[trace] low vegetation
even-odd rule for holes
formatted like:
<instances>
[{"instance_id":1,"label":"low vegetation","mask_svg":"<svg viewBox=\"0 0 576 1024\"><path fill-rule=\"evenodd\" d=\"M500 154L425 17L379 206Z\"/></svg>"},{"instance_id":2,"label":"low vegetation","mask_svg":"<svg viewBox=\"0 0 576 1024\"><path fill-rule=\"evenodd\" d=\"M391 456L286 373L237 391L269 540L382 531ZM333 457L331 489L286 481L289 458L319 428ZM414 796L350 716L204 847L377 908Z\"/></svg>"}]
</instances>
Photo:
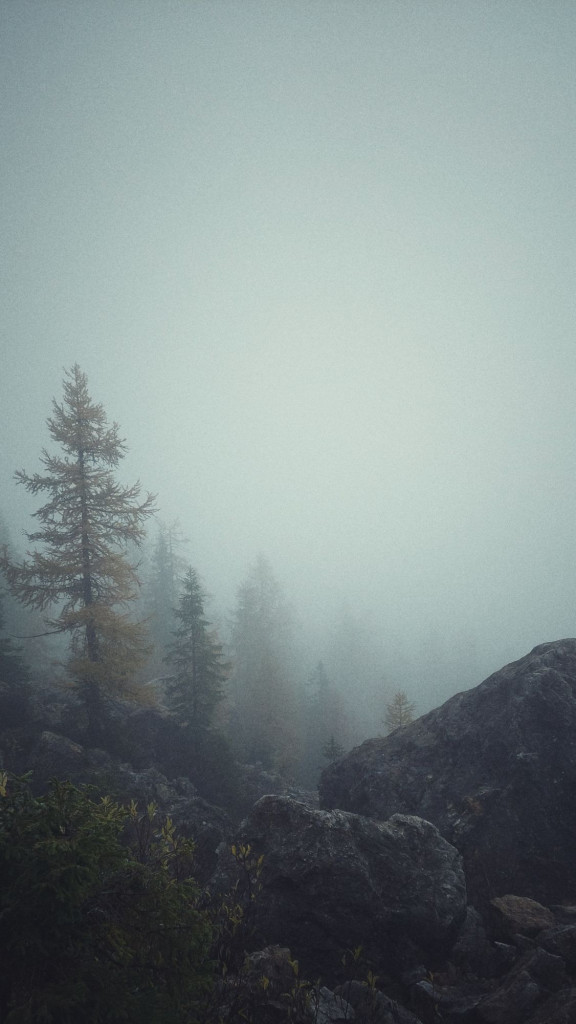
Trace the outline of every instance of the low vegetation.
<instances>
[{"instance_id":1,"label":"low vegetation","mask_svg":"<svg viewBox=\"0 0 576 1024\"><path fill-rule=\"evenodd\" d=\"M90 789L55 780L44 795L34 796L28 779L1 772L0 777L0 869L3 881L0 897L0 946L3 955L0 982L0 1021L4 1024L116 1024L138 1021L147 1024L232 1024L236 1022L314 1022L319 1017L320 985L299 977L299 963L286 951L273 946L251 956L245 951L253 945L251 908L259 893L263 860L244 844L230 847L240 873L239 884L223 896L212 899L193 880L194 843L177 835L170 818L162 819L153 803L141 810L132 802L125 806ZM360 947L352 956L354 968L359 963Z\"/></svg>"}]
</instances>

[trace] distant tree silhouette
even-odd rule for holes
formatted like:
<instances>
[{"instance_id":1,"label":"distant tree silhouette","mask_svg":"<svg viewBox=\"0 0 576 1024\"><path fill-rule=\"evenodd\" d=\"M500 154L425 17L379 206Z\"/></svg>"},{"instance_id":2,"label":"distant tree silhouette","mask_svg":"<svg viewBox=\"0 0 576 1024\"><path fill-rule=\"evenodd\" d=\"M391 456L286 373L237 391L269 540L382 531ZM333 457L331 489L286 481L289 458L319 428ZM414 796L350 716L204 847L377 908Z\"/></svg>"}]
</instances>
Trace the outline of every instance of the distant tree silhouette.
<instances>
[{"instance_id":1,"label":"distant tree silhouette","mask_svg":"<svg viewBox=\"0 0 576 1024\"><path fill-rule=\"evenodd\" d=\"M239 589L232 634L234 669L231 679L231 696L233 704L230 726L230 739L238 757L251 762L259 761L267 768L276 768L291 773L299 759L299 739L293 680L294 645L291 612L267 559L261 556L252 567L248 578Z\"/></svg>"},{"instance_id":2,"label":"distant tree silhouette","mask_svg":"<svg viewBox=\"0 0 576 1024\"><path fill-rule=\"evenodd\" d=\"M325 743L322 749L322 755L328 762L331 763L343 756L345 752L344 747L336 741L334 735L332 735L327 743Z\"/></svg>"},{"instance_id":3,"label":"distant tree silhouette","mask_svg":"<svg viewBox=\"0 0 576 1024\"><path fill-rule=\"evenodd\" d=\"M336 744L342 754L345 750L339 739L345 735L345 715L343 711L341 695L327 673L324 663L320 660L316 664L308 679L303 691L302 724L303 741L304 745L301 769L301 776L303 784L310 787L316 787L318 779L318 771L324 766L319 755L327 757L326 751L330 748L331 742ZM335 753L334 757L341 756Z\"/></svg>"}]
</instances>

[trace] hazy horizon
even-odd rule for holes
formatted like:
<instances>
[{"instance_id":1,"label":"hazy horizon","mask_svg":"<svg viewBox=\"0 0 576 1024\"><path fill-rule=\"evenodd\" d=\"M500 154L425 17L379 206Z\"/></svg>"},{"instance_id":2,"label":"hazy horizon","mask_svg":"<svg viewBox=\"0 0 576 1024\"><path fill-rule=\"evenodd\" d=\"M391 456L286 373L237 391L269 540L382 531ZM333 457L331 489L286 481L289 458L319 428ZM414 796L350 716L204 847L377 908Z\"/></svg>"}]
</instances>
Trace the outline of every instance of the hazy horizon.
<instances>
[{"instance_id":1,"label":"hazy horizon","mask_svg":"<svg viewBox=\"0 0 576 1024\"><path fill-rule=\"evenodd\" d=\"M61 400L63 371L77 361L130 449L118 476L156 493L163 521L178 519L189 543L186 553L224 614L258 553L264 552L303 622L314 632L329 629L345 604L395 665L402 654L425 667L426 651L472 651L475 682L542 642L576 634L576 363L574 287L575 239L576 8L569 2L314 2L30 2L0 3L2 187L2 425L0 510L18 547L37 502L13 482L14 470L37 471L53 397Z\"/></svg>"}]
</instances>

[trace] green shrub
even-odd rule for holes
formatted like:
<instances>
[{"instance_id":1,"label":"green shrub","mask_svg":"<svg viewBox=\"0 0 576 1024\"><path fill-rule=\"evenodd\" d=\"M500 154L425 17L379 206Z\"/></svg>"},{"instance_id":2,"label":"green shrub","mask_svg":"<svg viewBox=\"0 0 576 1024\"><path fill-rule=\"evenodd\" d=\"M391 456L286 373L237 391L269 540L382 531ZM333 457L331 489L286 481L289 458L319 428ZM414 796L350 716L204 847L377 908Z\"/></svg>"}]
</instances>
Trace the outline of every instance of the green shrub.
<instances>
[{"instance_id":1,"label":"green shrub","mask_svg":"<svg viewBox=\"0 0 576 1024\"><path fill-rule=\"evenodd\" d=\"M141 815L134 805L125 809L109 798L95 799L89 790L54 780L46 796L33 797L27 781L0 773L0 955L0 1021L4 1024L76 1024L80 1020L92 1024L137 1021L141 1024L164 1024L167 1020L189 1024L202 1019L198 1008L212 983L213 969L208 956L213 934L207 915L200 906L196 884L186 876L186 867L194 844L176 837L171 822L158 823L153 806ZM128 824L132 843L121 840Z\"/></svg>"}]
</instances>

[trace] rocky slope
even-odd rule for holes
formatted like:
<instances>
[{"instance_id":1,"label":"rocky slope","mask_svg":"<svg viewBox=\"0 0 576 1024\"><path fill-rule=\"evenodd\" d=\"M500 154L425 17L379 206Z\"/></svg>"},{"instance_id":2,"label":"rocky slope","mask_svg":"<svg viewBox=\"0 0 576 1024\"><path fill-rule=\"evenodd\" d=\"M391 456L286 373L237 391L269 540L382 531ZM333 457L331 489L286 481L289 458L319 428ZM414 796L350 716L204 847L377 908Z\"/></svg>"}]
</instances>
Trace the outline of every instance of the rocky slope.
<instances>
[{"instance_id":1,"label":"rocky slope","mask_svg":"<svg viewBox=\"0 0 576 1024\"><path fill-rule=\"evenodd\" d=\"M541 645L519 661L506 666L472 690L454 696L441 707L386 737L367 741L324 771L320 787L320 806L326 809L338 808L384 821L396 813L418 815L435 824L445 838L462 852L470 901L484 908L492 897L514 892L550 905L576 899L576 639Z\"/></svg>"},{"instance_id":2,"label":"rocky slope","mask_svg":"<svg viewBox=\"0 0 576 1024\"><path fill-rule=\"evenodd\" d=\"M119 708L109 722L110 750L84 747L79 712L72 701L44 696L36 712L0 722L0 766L33 773L40 788L53 776L97 784L120 798L156 803L173 817L179 831L197 838L198 877L215 892L231 889L231 922L244 892L246 913L236 935L240 959L215 994L221 1019L234 1022L239 995L245 998L254 1024L334 1024L342 1020L376 1024L573 1024L576 1019L576 725L576 639L541 646L476 687L387 738L368 741L325 771L321 782L322 809L280 791L282 781L250 766L236 766L235 779L249 813L241 824L201 796L195 782L218 790L223 779L217 746L199 761L181 749L173 725L150 709L131 714Z\"/></svg>"}]
</instances>

